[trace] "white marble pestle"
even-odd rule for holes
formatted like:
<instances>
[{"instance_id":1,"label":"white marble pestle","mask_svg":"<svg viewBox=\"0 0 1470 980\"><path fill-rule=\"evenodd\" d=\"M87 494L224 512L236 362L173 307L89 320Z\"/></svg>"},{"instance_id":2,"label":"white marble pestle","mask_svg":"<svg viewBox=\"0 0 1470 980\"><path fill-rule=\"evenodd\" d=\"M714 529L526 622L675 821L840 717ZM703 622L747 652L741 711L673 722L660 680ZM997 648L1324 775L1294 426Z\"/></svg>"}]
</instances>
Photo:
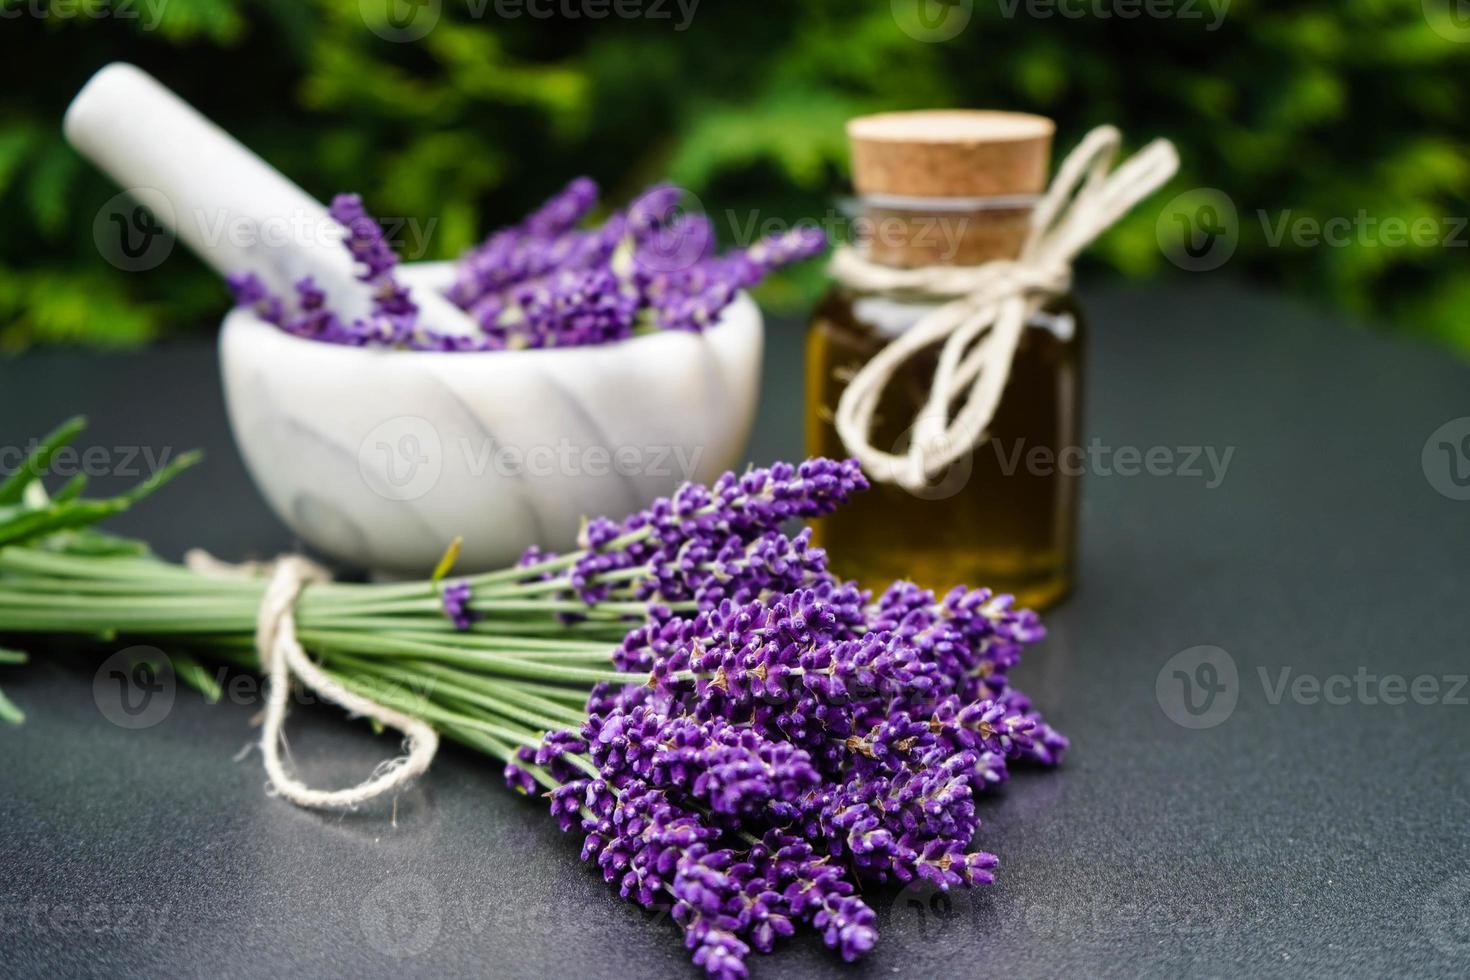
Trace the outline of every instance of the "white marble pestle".
<instances>
[{"instance_id":1,"label":"white marble pestle","mask_svg":"<svg viewBox=\"0 0 1470 980\"><path fill-rule=\"evenodd\" d=\"M64 133L73 147L137 196L203 260L223 275L253 272L272 293L289 299L298 280L312 275L341 315L352 318L365 315L370 309L371 288L356 279L353 259L341 243L346 231L319 202L140 68L115 62L98 71L75 98L65 116ZM425 289L413 290L423 326L446 333L469 334L476 330L472 320L443 296Z\"/></svg>"}]
</instances>

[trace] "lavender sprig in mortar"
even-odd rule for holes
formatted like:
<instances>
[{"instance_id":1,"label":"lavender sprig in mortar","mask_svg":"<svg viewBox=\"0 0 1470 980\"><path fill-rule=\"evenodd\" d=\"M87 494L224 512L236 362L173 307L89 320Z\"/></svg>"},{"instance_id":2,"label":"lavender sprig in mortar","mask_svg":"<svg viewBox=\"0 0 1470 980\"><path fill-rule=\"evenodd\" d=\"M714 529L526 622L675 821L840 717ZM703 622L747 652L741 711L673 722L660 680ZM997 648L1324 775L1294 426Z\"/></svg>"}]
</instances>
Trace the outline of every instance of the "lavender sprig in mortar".
<instances>
[{"instance_id":1,"label":"lavender sprig in mortar","mask_svg":"<svg viewBox=\"0 0 1470 980\"><path fill-rule=\"evenodd\" d=\"M443 334L422 326L410 292L393 274L399 258L357 195L340 195L332 201L331 215L348 230L344 242L357 263L359 278L374 289L371 315L347 321L333 311L330 300L309 277L297 283L294 303L270 294L255 276L229 277L237 303L296 336L345 345L448 351L491 351L611 343L651 330L701 332L713 325L742 289L751 288L776 269L812 257L826 247L826 237L815 227L769 236L746 249L715 255L713 229L705 216L677 212L683 191L669 184L654 186L593 229L578 226L596 204L597 187L589 178L578 178L515 226L499 230L461 257L446 295L481 327L478 335Z\"/></svg>"}]
</instances>

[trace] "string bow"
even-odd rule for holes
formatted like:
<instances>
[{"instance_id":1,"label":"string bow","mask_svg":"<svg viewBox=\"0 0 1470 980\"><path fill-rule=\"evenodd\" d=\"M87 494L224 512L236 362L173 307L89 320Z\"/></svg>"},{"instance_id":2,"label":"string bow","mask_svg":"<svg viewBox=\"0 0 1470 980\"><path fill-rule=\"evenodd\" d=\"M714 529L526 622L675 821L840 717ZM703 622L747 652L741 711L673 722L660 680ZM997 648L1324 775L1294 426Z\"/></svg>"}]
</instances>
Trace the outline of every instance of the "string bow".
<instances>
[{"instance_id":1,"label":"string bow","mask_svg":"<svg viewBox=\"0 0 1470 980\"><path fill-rule=\"evenodd\" d=\"M1178 156L1173 144L1160 138L1113 170L1112 166L1122 143L1118 129L1104 125L1092 131L1066 159L1032 215L1030 231L1018 258L971 266L932 266L905 270L877 264L850 246L838 248L829 269L835 279L858 292L898 292L951 301L926 314L861 367L841 396L835 416L836 429L845 446L871 478L918 491L982 441L1003 392L1017 346L1029 319L1047 302L1070 288L1072 259L1127 212L1169 180L1178 169ZM888 385L906 362L937 343L942 345L927 401L914 418L908 450L902 455L881 450L871 443L875 412Z\"/></svg>"}]
</instances>

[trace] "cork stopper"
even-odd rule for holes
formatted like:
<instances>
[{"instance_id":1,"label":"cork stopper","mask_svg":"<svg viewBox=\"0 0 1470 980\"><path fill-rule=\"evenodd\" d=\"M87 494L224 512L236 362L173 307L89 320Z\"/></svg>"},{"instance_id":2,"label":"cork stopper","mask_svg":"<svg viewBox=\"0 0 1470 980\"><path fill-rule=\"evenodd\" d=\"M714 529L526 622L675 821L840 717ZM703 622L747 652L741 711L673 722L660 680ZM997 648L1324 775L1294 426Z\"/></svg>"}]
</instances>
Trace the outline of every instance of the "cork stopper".
<instances>
[{"instance_id":1,"label":"cork stopper","mask_svg":"<svg viewBox=\"0 0 1470 980\"><path fill-rule=\"evenodd\" d=\"M1045 117L1021 113L972 110L933 110L879 114L855 118L848 122L854 188L865 200L865 217L870 226L863 238L871 259L904 268L938 264L973 265L1018 254L1030 230L1030 199L1046 190L1055 124Z\"/></svg>"},{"instance_id":2,"label":"cork stopper","mask_svg":"<svg viewBox=\"0 0 1470 980\"><path fill-rule=\"evenodd\" d=\"M971 110L930 110L878 114L851 119L847 125L852 157L853 182L858 193L929 197L972 197L1039 194L1046 187L1055 123L1044 117L1023 113Z\"/></svg>"}]
</instances>

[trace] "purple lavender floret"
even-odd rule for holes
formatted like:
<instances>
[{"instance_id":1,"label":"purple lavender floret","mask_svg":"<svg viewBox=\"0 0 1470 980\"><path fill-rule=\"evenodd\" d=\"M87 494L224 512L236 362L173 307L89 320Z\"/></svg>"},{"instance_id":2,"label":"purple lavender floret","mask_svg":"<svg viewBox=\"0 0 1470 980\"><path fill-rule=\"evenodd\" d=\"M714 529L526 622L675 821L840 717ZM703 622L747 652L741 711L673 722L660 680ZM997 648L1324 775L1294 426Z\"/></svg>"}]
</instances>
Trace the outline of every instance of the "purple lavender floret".
<instances>
[{"instance_id":1,"label":"purple lavender floret","mask_svg":"<svg viewBox=\"0 0 1470 980\"><path fill-rule=\"evenodd\" d=\"M606 269L595 269L589 272L565 272L522 288L515 297L524 317L523 324L512 333L523 338L525 347L577 346L612 342L631 335L638 305L637 293Z\"/></svg>"},{"instance_id":2,"label":"purple lavender floret","mask_svg":"<svg viewBox=\"0 0 1470 980\"><path fill-rule=\"evenodd\" d=\"M514 763L507 763L503 770L505 781L509 787L524 795L534 795L537 788L537 782L530 772L523 767ZM563 825L563 830L570 829Z\"/></svg>"},{"instance_id":3,"label":"purple lavender floret","mask_svg":"<svg viewBox=\"0 0 1470 980\"><path fill-rule=\"evenodd\" d=\"M227 275L226 282L233 295L237 306L251 308L261 319L278 326L282 325L284 318L284 307L279 298L271 295L258 277L252 273Z\"/></svg>"},{"instance_id":4,"label":"purple lavender floret","mask_svg":"<svg viewBox=\"0 0 1470 980\"><path fill-rule=\"evenodd\" d=\"M697 265L680 272L655 277L647 283L644 290L654 322L659 329L699 333L712 326L726 307L733 301L739 290L734 276L721 269Z\"/></svg>"},{"instance_id":5,"label":"purple lavender floret","mask_svg":"<svg viewBox=\"0 0 1470 980\"><path fill-rule=\"evenodd\" d=\"M471 629L476 618L470 607L472 589L468 582L462 580L446 585L442 592L442 603L446 614L457 630L464 631Z\"/></svg>"},{"instance_id":6,"label":"purple lavender floret","mask_svg":"<svg viewBox=\"0 0 1470 980\"><path fill-rule=\"evenodd\" d=\"M730 253L715 264L720 274L735 286L745 288L756 285L768 274L777 269L815 256L826 248L827 242L825 235L818 227L798 226L786 232L767 236L745 250Z\"/></svg>"},{"instance_id":7,"label":"purple lavender floret","mask_svg":"<svg viewBox=\"0 0 1470 980\"><path fill-rule=\"evenodd\" d=\"M339 194L334 197L329 208L330 216L348 231L344 243L360 267L358 276L363 282L380 283L390 276L398 261L397 255L387 241L377 221L366 212L360 196L356 194Z\"/></svg>"},{"instance_id":8,"label":"purple lavender floret","mask_svg":"<svg viewBox=\"0 0 1470 980\"><path fill-rule=\"evenodd\" d=\"M327 305L326 293L318 287L312 277L307 276L296 283L296 312L281 326L289 333L298 336L352 346L366 346L371 340L369 324L363 320L345 324Z\"/></svg>"},{"instance_id":9,"label":"purple lavender floret","mask_svg":"<svg viewBox=\"0 0 1470 980\"><path fill-rule=\"evenodd\" d=\"M665 183L652 186L640 194L628 208L626 221L629 234L636 240L643 238L666 224L672 217L685 191L674 185Z\"/></svg>"},{"instance_id":10,"label":"purple lavender floret","mask_svg":"<svg viewBox=\"0 0 1470 980\"><path fill-rule=\"evenodd\" d=\"M574 179L564 189L544 203L539 209L526 218L524 225L526 233L534 237L552 238L571 230L587 215L596 204L599 191L595 182L585 176Z\"/></svg>"}]
</instances>

